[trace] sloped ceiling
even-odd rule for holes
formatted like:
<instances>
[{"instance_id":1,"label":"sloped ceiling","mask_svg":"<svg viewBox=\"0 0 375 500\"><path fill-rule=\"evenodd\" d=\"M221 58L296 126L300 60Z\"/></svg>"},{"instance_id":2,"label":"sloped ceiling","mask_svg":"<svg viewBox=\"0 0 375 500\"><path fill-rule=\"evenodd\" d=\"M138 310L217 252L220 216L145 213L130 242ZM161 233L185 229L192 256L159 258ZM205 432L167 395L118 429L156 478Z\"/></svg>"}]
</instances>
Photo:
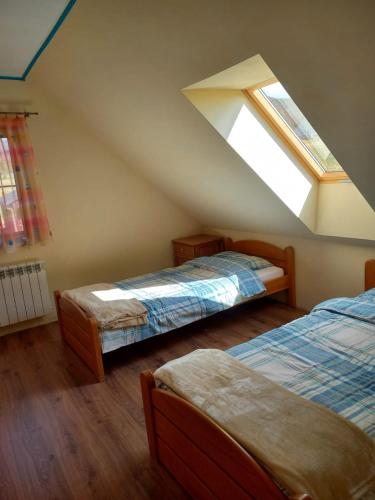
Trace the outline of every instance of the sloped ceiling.
<instances>
[{"instance_id":1,"label":"sloped ceiling","mask_svg":"<svg viewBox=\"0 0 375 500\"><path fill-rule=\"evenodd\" d=\"M1 0L0 27L0 79L24 79L41 52L58 28L74 4L76 0Z\"/></svg>"},{"instance_id":2,"label":"sloped ceiling","mask_svg":"<svg viewBox=\"0 0 375 500\"><path fill-rule=\"evenodd\" d=\"M51 92L120 156L150 179L171 198L208 226L267 232L308 233L307 229L223 141L218 134L182 95L181 89L229 67L256 54L261 55L286 87L370 204L375 207L374 131L375 101L373 94L375 86L374 30L375 4L372 0L357 2L350 0L289 0L282 2L275 0L193 0L189 3L170 0L106 0L80 0L31 73L28 82Z\"/></svg>"}]
</instances>

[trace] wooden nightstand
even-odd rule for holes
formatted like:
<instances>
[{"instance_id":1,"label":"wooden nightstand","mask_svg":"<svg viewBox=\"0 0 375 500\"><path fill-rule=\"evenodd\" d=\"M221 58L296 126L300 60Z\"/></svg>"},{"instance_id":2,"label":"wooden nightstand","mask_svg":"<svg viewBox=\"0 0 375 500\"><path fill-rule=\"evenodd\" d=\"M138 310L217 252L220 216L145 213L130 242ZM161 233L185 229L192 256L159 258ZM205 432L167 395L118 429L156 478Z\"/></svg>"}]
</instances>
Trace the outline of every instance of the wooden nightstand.
<instances>
[{"instance_id":1,"label":"wooden nightstand","mask_svg":"<svg viewBox=\"0 0 375 500\"><path fill-rule=\"evenodd\" d=\"M209 256L224 250L224 238L219 236L205 235L196 235L188 237L172 240L174 252L174 262L176 266L180 265L187 261L200 256Z\"/></svg>"}]
</instances>

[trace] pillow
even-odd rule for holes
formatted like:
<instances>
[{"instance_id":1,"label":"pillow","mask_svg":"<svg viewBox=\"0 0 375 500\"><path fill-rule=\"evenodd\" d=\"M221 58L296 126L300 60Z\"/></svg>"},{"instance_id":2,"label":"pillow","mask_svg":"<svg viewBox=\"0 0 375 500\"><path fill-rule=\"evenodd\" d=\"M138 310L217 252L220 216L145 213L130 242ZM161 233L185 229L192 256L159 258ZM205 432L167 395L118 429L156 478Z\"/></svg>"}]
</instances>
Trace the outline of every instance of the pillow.
<instances>
[{"instance_id":1,"label":"pillow","mask_svg":"<svg viewBox=\"0 0 375 500\"><path fill-rule=\"evenodd\" d=\"M215 257L226 259L236 263L244 265L250 269L254 271L273 266L273 264L266 260L260 257L256 256L252 256L237 252L231 251L227 251L216 254L215 253Z\"/></svg>"}]
</instances>

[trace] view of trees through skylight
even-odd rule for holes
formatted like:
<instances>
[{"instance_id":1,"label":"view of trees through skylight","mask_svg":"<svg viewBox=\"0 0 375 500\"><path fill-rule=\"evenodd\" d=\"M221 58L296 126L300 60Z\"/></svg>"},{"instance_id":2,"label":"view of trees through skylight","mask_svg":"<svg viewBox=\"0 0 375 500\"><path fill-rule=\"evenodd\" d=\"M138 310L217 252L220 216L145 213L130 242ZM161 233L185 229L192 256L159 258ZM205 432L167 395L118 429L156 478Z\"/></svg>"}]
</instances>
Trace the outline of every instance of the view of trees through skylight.
<instances>
[{"instance_id":1,"label":"view of trees through skylight","mask_svg":"<svg viewBox=\"0 0 375 500\"><path fill-rule=\"evenodd\" d=\"M301 145L308 153L317 164L321 170L321 174L332 172L343 172L342 168L333 155L292 99L280 82L276 82L264 86L256 91L268 102L278 116L299 141Z\"/></svg>"}]
</instances>

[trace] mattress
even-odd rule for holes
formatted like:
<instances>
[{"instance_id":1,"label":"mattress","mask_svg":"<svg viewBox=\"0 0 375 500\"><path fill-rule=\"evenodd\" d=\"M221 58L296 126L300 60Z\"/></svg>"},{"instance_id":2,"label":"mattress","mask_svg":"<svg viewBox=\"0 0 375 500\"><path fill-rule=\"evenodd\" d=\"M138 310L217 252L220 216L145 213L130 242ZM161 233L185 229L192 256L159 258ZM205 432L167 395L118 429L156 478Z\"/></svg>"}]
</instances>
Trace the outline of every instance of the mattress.
<instances>
[{"instance_id":1,"label":"mattress","mask_svg":"<svg viewBox=\"0 0 375 500\"><path fill-rule=\"evenodd\" d=\"M375 372L375 288L353 299L343 298L329 300L315 307L312 313L242 344L231 348L227 352L252 369L299 395L329 408L355 424L375 440L375 390L374 386Z\"/></svg>"},{"instance_id":2,"label":"mattress","mask_svg":"<svg viewBox=\"0 0 375 500\"><path fill-rule=\"evenodd\" d=\"M130 291L136 298L142 302L148 313L148 321L146 325L136 326L113 330L105 330L101 332L101 341L103 353L179 328L193 322L229 308L243 300L258 296L264 292L265 288L261 277L249 268L247 257L245 264L242 257L231 254L229 258L215 256L201 257L188 262L181 266L166 269L145 275L123 280L114 284L119 288ZM269 271L265 277L270 276Z\"/></svg>"},{"instance_id":3,"label":"mattress","mask_svg":"<svg viewBox=\"0 0 375 500\"><path fill-rule=\"evenodd\" d=\"M276 266L270 266L272 267L267 267L256 271L256 273L263 283L283 276L285 271L281 268Z\"/></svg>"}]
</instances>

